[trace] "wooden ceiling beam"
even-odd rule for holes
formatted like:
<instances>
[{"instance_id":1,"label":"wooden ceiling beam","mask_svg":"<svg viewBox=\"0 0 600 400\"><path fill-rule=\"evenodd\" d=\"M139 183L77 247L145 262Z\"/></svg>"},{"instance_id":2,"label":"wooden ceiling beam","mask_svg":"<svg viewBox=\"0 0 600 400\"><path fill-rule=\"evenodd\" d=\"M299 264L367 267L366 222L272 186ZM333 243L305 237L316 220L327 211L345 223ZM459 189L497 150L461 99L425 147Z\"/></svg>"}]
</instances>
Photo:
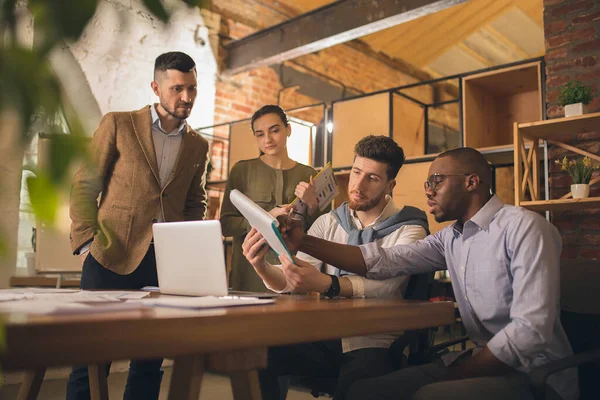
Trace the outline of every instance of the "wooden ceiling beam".
<instances>
[{"instance_id":1,"label":"wooden ceiling beam","mask_svg":"<svg viewBox=\"0 0 600 400\"><path fill-rule=\"evenodd\" d=\"M458 48L468 56L476 60L481 63L487 67L493 66L494 64L491 60L481 54L472 48L470 47L463 41L458 44Z\"/></svg>"},{"instance_id":2,"label":"wooden ceiling beam","mask_svg":"<svg viewBox=\"0 0 600 400\"><path fill-rule=\"evenodd\" d=\"M486 25L486 26L482 28L486 33L511 51L519 58L522 59L532 58L530 57L534 56L527 53L515 43L499 32L490 25Z\"/></svg>"},{"instance_id":3,"label":"wooden ceiling beam","mask_svg":"<svg viewBox=\"0 0 600 400\"><path fill-rule=\"evenodd\" d=\"M371 0L340 0L317 9L225 45L228 52L225 74L234 74L278 63L343 43L447 8L468 0L390 0L383 2L375 2Z\"/></svg>"},{"instance_id":4,"label":"wooden ceiling beam","mask_svg":"<svg viewBox=\"0 0 600 400\"><path fill-rule=\"evenodd\" d=\"M451 47L456 45L500 15L508 10L513 5L511 0L491 0L481 1L472 4L477 5L479 9L472 8L473 13L467 13L447 22L442 26L437 27L430 35L435 35L439 39L429 42L427 46L422 46L419 52L412 57L407 57L418 67L422 67L429 64L439 57L439 55Z\"/></svg>"}]
</instances>

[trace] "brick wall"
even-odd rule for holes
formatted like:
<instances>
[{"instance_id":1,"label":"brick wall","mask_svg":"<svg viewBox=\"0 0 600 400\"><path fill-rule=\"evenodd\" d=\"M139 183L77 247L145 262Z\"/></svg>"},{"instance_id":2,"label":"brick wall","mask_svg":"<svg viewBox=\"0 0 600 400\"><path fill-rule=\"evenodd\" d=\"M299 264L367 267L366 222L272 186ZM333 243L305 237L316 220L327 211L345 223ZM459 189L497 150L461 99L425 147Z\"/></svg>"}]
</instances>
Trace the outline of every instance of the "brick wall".
<instances>
[{"instance_id":1,"label":"brick wall","mask_svg":"<svg viewBox=\"0 0 600 400\"><path fill-rule=\"evenodd\" d=\"M352 42L352 44L342 44L286 62L285 64L302 72L316 76L331 84L337 85L342 84L348 88L360 93L366 93L412 83L425 79L423 75L416 77L394 66L394 62L383 62L381 56L376 55L363 44ZM270 68L262 68L228 78L220 77L216 83L215 123L250 117L251 113L263 104L276 103L279 96L283 108L294 108L318 102L318 100L302 95L293 89L283 88L275 71ZM250 6L242 0L218 0L212 2L216 7L214 11L221 14L221 38L238 39L246 36L255 31L288 19L298 13L276 2L269 7L261 7L259 2ZM431 99L433 95L432 88L423 88L418 94L410 93L418 98ZM219 50L219 60L223 61L224 54Z\"/></svg>"},{"instance_id":2,"label":"brick wall","mask_svg":"<svg viewBox=\"0 0 600 400\"><path fill-rule=\"evenodd\" d=\"M572 79L580 80L583 84L591 86L600 94L600 2L593 0L544 0L544 15L546 56L546 102L548 118L564 117L564 109L557 104L557 100L560 87ZM563 238L563 258L600 259L600 209L586 209L577 212L557 213L553 215L553 222L558 228ZM550 148L550 155L550 194L551 198L557 198L570 191L571 178L560 171L553 162L556 158L575 155L559 148ZM571 138L568 143L596 154L600 154L600 132L586 132ZM589 107L590 112L600 111L600 97L592 102ZM600 196L600 186L593 187L589 196Z\"/></svg>"},{"instance_id":3,"label":"brick wall","mask_svg":"<svg viewBox=\"0 0 600 400\"><path fill-rule=\"evenodd\" d=\"M429 78L422 73L414 76L397 67L392 60L382 60L382 55L377 55L364 44L354 42L336 46L286 62L285 65L306 74L315 76L327 83L340 87L344 86L356 93L366 93L412 83ZM319 100L303 94L295 87L285 88L280 81L275 69L268 66L232 76L218 75L215 86L214 124L249 118L255 110L266 104L280 104L284 110L319 103ZM249 6L241 0L227 1L220 0L212 3L218 6L210 12L220 16L220 27L218 35L222 44L216 49L218 62L222 66L225 56L222 45L224 41L243 38L259 29L278 23L291 17L294 10L286 9L278 3L281 9L278 13L272 8L261 8L259 3ZM452 107L432 114L432 119L437 119L444 124L458 125L458 115ZM323 115L321 109L314 108L293 116L318 124ZM431 101L433 97L433 87L413 88L408 94L424 101ZM227 157L227 147L213 146L213 160L216 168L223 158ZM223 179L224 176L216 172L210 177L215 180ZM226 135L226 127L213 132L217 135ZM454 98L455 93L447 95Z\"/></svg>"}]
</instances>

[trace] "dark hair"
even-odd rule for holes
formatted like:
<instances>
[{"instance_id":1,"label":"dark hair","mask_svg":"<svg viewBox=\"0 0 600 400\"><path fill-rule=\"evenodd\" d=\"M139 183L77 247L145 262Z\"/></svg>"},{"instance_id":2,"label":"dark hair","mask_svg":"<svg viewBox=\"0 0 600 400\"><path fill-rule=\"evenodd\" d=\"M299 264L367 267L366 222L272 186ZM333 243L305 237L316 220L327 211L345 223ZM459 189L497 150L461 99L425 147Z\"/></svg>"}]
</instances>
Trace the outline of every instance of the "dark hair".
<instances>
[{"instance_id":1,"label":"dark hair","mask_svg":"<svg viewBox=\"0 0 600 400\"><path fill-rule=\"evenodd\" d=\"M491 187L492 179L492 170L486 158L476 149L469 147L463 147L446 151L438 155L437 158L449 157L454 160L464 169L464 173L472 173L478 175L483 186L488 188Z\"/></svg>"},{"instance_id":2,"label":"dark hair","mask_svg":"<svg viewBox=\"0 0 600 400\"><path fill-rule=\"evenodd\" d=\"M398 172L404 163L405 157L403 149L390 137L384 136L369 135L361 139L356 145L354 150L355 156L358 156L370 159L387 164L387 170L386 170L388 181L396 178Z\"/></svg>"},{"instance_id":3,"label":"dark hair","mask_svg":"<svg viewBox=\"0 0 600 400\"><path fill-rule=\"evenodd\" d=\"M284 126L288 126L289 122L286 114L280 106L270 104L272 105L264 105L258 110L254 113L251 119L251 127L254 134L254 122L259 118L265 115L270 114L277 114L280 118L284 124Z\"/></svg>"},{"instance_id":4,"label":"dark hair","mask_svg":"<svg viewBox=\"0 0 600 400\"><path fill-rule=\"evenodd\" d=\"M195 70L196 65L193 59L188 55L184 53L180 52L168 52L160 55L156 58L154 70L155 76L158 71L165 72L170 69L177 70L181 72L187 73Z\"/></svg>"}]
</instances>

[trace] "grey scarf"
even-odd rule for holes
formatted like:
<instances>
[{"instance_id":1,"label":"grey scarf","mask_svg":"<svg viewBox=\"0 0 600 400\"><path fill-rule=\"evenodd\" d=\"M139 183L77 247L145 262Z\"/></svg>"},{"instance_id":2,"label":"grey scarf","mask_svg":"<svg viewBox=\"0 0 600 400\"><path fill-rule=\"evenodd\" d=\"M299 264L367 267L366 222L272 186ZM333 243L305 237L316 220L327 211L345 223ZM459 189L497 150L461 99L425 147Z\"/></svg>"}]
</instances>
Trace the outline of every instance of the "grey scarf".
<instances>
[{"instance_id":1,"label":"grey scarf","mask_svg":"<svg viewBox=\"0 0 600 400\"><path fill-rule=\"evenodd\" d=\"M425 212L417 208L410 206L404 206L402 209L386 219L373 226L366 227L365 229L360 230L355 226L347 201L339 207L331 212L337 221L349 236L346 244L355 245L359 245L373 242L392 233L401 227L407 225L417 225L423 227L428 235L430 234L427 218ZM340 276L340 271L336 269L336 274ZM345 272L342 274L349 274Z\"/></svg>"}]
</instances>

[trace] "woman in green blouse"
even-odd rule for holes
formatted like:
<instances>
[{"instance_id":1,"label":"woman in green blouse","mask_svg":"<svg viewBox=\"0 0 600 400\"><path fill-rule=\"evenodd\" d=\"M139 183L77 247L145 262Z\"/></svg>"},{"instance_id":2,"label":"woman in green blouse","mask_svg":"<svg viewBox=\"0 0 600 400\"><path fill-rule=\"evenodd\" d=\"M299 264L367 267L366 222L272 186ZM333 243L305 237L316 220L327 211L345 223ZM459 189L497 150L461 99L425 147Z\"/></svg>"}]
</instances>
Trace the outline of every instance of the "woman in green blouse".
<instances>
[{"instance_id":1,"label":"woman in green blouse","mask_svg":"<svg viewBox=\"0 0 600 400\"><path fill-rule=\"evenodd\" d=\"M223 235L233 237L232 259L229 285L233 290L256 291L267 291L265 285L243 255L241 245L246 235L251 228L247 221L232 204L228 196L232 189L238 189L264 209L276 217L289 210L289 208L277 206L290 204L297 196L306 204L304 216L306 230L319 215L318 203L312 179L316 172L313 168L299 163L289 158L287 150L287 139L292 131L285 113L278 105L265 105L253 114L251 124L261 155L255 159L239 161L231 169L224 195L220 219ZM270 261L277 263L276 258Z\"/></svg>"}]
</instances>

